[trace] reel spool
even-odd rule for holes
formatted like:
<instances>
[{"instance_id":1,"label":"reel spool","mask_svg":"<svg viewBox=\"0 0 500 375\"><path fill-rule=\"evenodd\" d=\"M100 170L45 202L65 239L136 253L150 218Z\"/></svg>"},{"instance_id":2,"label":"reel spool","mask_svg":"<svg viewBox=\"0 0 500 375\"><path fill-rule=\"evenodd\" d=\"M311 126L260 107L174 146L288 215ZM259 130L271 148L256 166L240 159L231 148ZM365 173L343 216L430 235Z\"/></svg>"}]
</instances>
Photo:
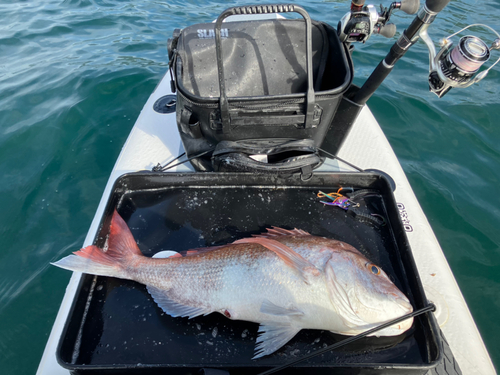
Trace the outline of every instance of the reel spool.
<instances>
[{"instance_id":1,"label":"reel spool","mask_svg":"<svg viewBox=\"0 0 500 375\"><path fill-rule=\"evenodd\" d=\"M426 28L420 32L420 36L426 44L429 50L429 56L430 60L429 69L429 90L433 92L440 98L446 94L452 87L464 88L480 81L486 76L490 69L500 61L500 57L492 66L478 74L479 69L489 60L492 50L496 49L500 49L500 37L496 31L485 25L475 24L467 27L453 34L442 40L441 45L441 50L436 54L434 44L428 35ZM450 38L473 26L481 26L490 30L495 33L497 37L490 47L479 37L468 35L461 37L455 48Z\"/></svg>"},{"instance_id":2,"label":"reel spool","mask_svg":"<svg viewBox=\"0 0 500 375\"><path fill-rule=\"evenodd\" d=\"M426 0L425 4L411 23L401 34L386 56L378 65L359 90L354 94L352 101L360 105L364 105L391 72L393 67L420 38L426 43L429 51L429 74L428 79L430 91L441 97L453 87L465 88L482 80L493 67L499 62L500 58L488 68L479 72L482 65L489 59L492 50L500 48L500 35L490 27L482 24L476 24L470 25L449 36L442 41L440 51L437 53L433 42L427 33L427 29L433 22L439 12L443 10L450 0ZM387 36L382 28L392 25L386 23L395 9L400 9L410 14L417 13L419 6L419 0L403 0L399 3L392 3L388 10L381 7L381 12L377 12L373 5L364 6L364 0L352 0L351 11L344 16L338 26L338 33L341 40L345 43L357 41L366 42L370 35L378 30L381 35ZM474 26L486 27L497 36L490 47L478 37L470 35L462 37L454 49L450 38ZM395 25L393 30L391 37L395 32Z\"/></svg>"}]
</instances>

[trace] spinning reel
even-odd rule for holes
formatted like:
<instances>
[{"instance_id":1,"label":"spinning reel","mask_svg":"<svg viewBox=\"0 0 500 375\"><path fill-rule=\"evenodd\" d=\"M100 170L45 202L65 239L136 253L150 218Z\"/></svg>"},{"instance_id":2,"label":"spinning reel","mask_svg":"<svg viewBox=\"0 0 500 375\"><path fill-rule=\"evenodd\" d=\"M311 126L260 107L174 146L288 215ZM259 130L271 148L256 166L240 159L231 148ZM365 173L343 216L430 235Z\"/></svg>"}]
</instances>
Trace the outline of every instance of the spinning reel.
<instances>
[{"instance_id":1,"label":"spinning reel","mask_svg":"<svg viewBox=\"0 0 500 375\"><path fill-rule=\"evenodd\" d=\"M392 70L397 61L404 56L408 49L418 41L419 37L426 43L429 51L429 89L440 98L446 94L452 87L465 88L482 80L493 67L500 61L500 57L488 68L479 73L481 67L490 57L492 51L500 48L500 35L490 27L482 24L476 24L470 25L449 36L441 41L441 49L437 53L433 42L427 33L429 27L435 19L438 13L443 10L450 0L426 0L425 4L411 23L401 34L386 56L378 65L352 99L356 103L364 105ZM352 0L351 9L341 20L338 25L338 34L341 41L345 43L358 42L366 42L373 32L388 37L393 37L396 31L395 25L387 23L393 11L399 9L409 14L416 14L420 5L418 0L403 0L399 2L393 2L388 9L380 6L380 12L372 5L364 5L364 0ZM486 28L495 34L496 38L489 47L483 40L476 36L469 35L463 36L454 48L450 39L468 29L475 26Z\"/></svg>"},{"instance_id":2,"label":"spinning reel","mask_svg":"<svg viewBox=\"0 0 500 375\"><path fill-rule=\"evenodd\" d=\"M484 63L489 60L491 51L495 49L500 49L500 37L498 33L488 26L480 24L476 24L468 26L440 41L441 48L437 54L434 45L427 33L427 28L423 28L420 32L420 36L427 46L429 50L429 89L440 98L446 94L452 87L465 88L482 80L486 76L490 69L500 61L500 58L487 69L480 73L476 74ZM449 39L474 26L478 26L486 28L493 32L497 37L492 43L490 47L479 37L468 35L461 37L457 45L453 49L453 42Z\"/></svg>"},{"instance_id":3,"label":"spinning reel","mask_svg":"<svg viewBox=\"0 0 500 375\"><path fill-rule=\"evenodd\" d=\"M351 6L351 10L343 16L338 25L338 31L340 40L347 43L358 42L365 43L373 33L379 34L385 37L390 38L394 37L396 30L396 25L388 22L392 14L392 12L399 9L408 14L415 14L418 10L420 4L419 0L403 0L400 2L393 2L388 9L381 6L379 12L374 5L364 5L365 0L352 0Z\"/></svg>"}]
</instances>

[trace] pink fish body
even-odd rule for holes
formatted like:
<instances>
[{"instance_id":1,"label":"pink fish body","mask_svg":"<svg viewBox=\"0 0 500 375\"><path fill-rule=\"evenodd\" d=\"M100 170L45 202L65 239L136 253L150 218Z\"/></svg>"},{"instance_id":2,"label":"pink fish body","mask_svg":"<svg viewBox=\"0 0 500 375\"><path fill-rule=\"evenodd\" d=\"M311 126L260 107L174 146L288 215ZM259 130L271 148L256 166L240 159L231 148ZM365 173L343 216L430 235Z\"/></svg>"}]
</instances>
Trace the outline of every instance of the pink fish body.
<instances>
[{"instance_id":1,"label":"pink fish body","mask_svg":"<svg viewBox=\"0 0 500 375\"><path fill-rule=\"evenodd\" d=\"M255 358L270 354L282 347L302 329L319 329L347 335L355 335L413 311L408 299L390 280L383 270L372 263L353 247L340 241L310 235L302 230L269 229L265 234L240 240L228 245L188 252L187 257L178 255L167 258L150 258L143 256L125 222L115 210L112 220L106 253L95 246L89 246L55 263L59 267L79 272L134 280L145 285L157 304L168 314L174 317L193 317L218 312L233 320L245 320L261 324L257 341ZM380 331L376 335L389 336L399 335L411 327L413 319L408 320Z\"/></svg>"}]
</instances>

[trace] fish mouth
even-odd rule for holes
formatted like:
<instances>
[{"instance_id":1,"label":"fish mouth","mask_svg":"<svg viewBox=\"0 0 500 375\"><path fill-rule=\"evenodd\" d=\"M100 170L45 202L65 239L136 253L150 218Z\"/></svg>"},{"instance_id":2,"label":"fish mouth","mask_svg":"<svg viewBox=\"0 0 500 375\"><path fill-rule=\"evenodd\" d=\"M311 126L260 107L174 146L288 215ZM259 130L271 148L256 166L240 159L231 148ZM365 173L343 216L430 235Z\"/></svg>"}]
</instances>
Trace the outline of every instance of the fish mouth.
<instances>
[{"instance_id":1,"label":"fish mouth","mask_svg":"<svg viewBox=\"0 0 500 375\"><path fill-rule=\"evenodd\" d=\"M389 293L386 295L392 303L392 313L385 312L387 318L389 318L386 322L411 313L413 312L413 307L407 297L401 293ZM409 318L401 322L381 331L383 335L396 335L405 331L411 327L413 322L413 318ZM356 293L349 293L349 296L354 298L359 304L370 310L374 310L373 308L362 301ZM375 324L374 327L378 324L384 323L380 321L377 322L366 320L358 312L354 312L355 315L369 324ZM381 313L383 310L379 310Z\"/></svg>"},{"instance_id":2,"label":"fish mouth","mask_svg":"<svg viewBox=\"0 0 500 375\"><path fill-rule=\"evenodd\" d=\"M408 298L403 294L401 293L397 294L390 292L392 293L388 293L387 297L394 302L400 307L404 314L407 314L413 312L413 307L410 302ZM373 307L365 303L364 302L363 300L359 298L358 294L354 292L355 293L349 293L349 297L354 298L357 302L363 306L368 309L373 309Z\"/></svg>"},{"instance_id":3,"label":"fish mouth","mask_svg":"<svg viewBox=\"0 0 500 375\"><path fill-rule=\"evenodd\" d=\"M407 314L413 312L413 307L410 302L406 295L401 292L399 290L396 292L392 292L388 293L388 295L392 300L394 302L403 310L404 314Z\"/></svg>"},{"instance_id":4,"label":"fish mouth","mask_svg":"<svg viewBox=\"0 0 500 375\"><path fill-rule=\"evenodd\" d=\"M379 331L378 335L386 336L390 336L397 335L401 334L411 328L413 324L413 318L408 318L398 323L383 330ZM390 293L395 297L394 302L399 306L402 311L402 315L401 316L409 314L413 312L413 307L405 295L395 295L394 293Z\"/></svg>"}]
</instances>

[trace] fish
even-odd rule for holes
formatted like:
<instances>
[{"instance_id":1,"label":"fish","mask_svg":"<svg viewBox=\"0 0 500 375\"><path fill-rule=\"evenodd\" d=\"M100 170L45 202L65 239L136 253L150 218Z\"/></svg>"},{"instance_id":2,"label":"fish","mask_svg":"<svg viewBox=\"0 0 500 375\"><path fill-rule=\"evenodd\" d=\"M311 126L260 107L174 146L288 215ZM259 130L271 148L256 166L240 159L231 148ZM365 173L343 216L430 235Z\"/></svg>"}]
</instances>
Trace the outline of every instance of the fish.
<instances>
[{"instance_id":1,"label":"fish","mask_svg":"<svg viewBox=\"0 0 500 375\"><path fill-rule=\"evenodd\" d=\"M132 280L144 284L158 306L170 316L192 318L217 312L232 320L241 320L260 323L253 360L271 354L281 348L303 329L327 330L342 335L356 335L412 312L413 308L409 300L396 286L385 272L354 247L342 241L312 235L299 229L268 228L266 232L223 245L197 249L164 258L143 256L126 223L115 209L111 221L107 245L102 249L94 245L88 246L52 264L60 268L84 273ZM408 330L413 325L413 317L377 332L376 336L397 336Z\"/></svg>"}]
</instances>

